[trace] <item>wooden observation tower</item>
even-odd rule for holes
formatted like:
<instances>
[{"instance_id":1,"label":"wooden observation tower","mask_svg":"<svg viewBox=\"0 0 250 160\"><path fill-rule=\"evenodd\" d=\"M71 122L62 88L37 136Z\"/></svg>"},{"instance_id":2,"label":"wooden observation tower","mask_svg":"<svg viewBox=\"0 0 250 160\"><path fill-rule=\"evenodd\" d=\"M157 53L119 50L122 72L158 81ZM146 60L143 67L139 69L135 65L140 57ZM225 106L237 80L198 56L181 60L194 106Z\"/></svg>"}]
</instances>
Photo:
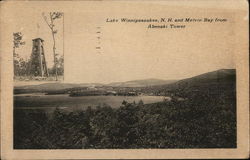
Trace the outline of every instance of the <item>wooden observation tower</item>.
<instances>
[{"instance_id":1,"label":"wooden observation tower","mask_svg":"<svg viewBox=\"0 0 250 160\"><path fill-rule=\"evenodd\" d=\"M48 77L49 75L46 62L44 51L43 44L43 42L45 41L40 38L35 38L37 39L33 39L33 45L31 57L30 68L30 75L32 75L36 77Z\"/></svg>"}]
</instances>

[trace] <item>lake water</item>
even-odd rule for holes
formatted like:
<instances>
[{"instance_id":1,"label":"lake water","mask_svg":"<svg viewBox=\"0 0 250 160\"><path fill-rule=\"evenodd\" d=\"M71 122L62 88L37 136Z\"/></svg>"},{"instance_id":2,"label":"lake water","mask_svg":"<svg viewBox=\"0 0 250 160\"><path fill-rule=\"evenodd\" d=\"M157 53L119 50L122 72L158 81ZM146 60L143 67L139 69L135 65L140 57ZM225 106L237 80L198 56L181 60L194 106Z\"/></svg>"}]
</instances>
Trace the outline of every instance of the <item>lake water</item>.
<instances>
[{"instance_id":1,"label":"lake water","mask_svg":"<svg viewBox=\"0 0 250 160\"><path fill-rule=\"evenodd\" d=\"M37 109L43 110L52 111L56 108L58 108L70 111L77 110L81 110L85 109L89 106L94 107L99 106L108 105L114 108L120 107L122 102L124 100L130 103L134 102L138 103L141 99L142 100L144 104L156 103L157 102L162 102L164 98L163 96L91 96L71 97L67 94L59 95L46 95L39 93L37 94L23 94L15 95L14 98L14 108L17 109L26 109L39 110Z\"/></svg>"}]
</instances>

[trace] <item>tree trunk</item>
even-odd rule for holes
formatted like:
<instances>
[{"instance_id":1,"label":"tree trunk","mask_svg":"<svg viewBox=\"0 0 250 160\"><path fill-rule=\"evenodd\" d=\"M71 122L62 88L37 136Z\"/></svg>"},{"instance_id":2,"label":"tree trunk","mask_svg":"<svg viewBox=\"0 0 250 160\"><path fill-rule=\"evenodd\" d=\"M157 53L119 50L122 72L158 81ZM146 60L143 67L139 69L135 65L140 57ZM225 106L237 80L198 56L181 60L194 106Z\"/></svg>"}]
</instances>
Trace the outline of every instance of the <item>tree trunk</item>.
<instances>
[{"instance_id":1,"label":"tree trunk","mask_svg":"<svg viewBox=\"0 0 250 160\"><path fill-rule=\"evenodd\" d=\"M58 81L57 69L56 54L56 47L54 46L56 46L55 42L55 38L54 33L55 35L54 31L53 26L54 28L53 23L52 15L50 12L51 25L51 29L53 40L53 49L54 59L54 63L55 73L56 81Z\"/></svg>"},{"instance_id":2,"label":"tree trunk","mask_svg":"<svg viewBox=\"0 0 250 160\"><path fill-rule=\"evenodd\" d=\"M54 60L54 64L55 72L56 82L58 80L57 69L56 55L56 50L55 43L55 39L54 34L52 29L53 44L53 48Z\"/></svg>"}]
</instances>

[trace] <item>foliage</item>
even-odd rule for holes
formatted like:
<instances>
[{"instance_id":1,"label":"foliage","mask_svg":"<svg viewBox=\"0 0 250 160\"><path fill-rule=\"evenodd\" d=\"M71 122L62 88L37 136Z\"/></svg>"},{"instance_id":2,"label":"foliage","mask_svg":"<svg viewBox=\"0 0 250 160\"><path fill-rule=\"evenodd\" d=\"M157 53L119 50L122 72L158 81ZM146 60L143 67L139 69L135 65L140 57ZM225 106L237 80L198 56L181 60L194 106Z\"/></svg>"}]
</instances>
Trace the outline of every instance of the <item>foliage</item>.
<instances>
[{"instance_id":1,"label":"foliage","mask_svg":"<svg viewBox=\"0 0 250 160\"><path fill-rule=\"evenodd\" d=\"M89 107L85 110L70 112L70 113L57 109L51 114L34 111L27 113L21 110L15 110L14 117L14 149L24 148L28 149L41 148L61 149L92 148L236 148L236 104L235 85L229 85L223 89L219 87L212 90L209 88L204 88L199 92L192 92L189 90L184 101L173 100L153 104L133 103L123 102L119 109L115 109L107 106L93 108ZM175 91L178 95L182 93L178 93Z\"/></svg>"},{"instance_id":2,"label":"foliage","mask_svg":"<svg viewBox=\"0 0 250 160\"><path fill-rule=\"evenodd\" d=\"M63 76L64 74L64 60L63 56L58 57L60 58L56 58L57 68L57 72L55 66L53 66L53 67L48 69L49 73L49 75L51 75L55 76L56 75L56 71L58 76Z\"/></svg>"},{"instance_id":3,"label":"foliage","mask_svg":"<svg viewBox=\"0 0 250 160\"><path fill-rule=\"evenodd\" d=\"M22 41L23 35L21 32L16 32L14 33L13 34L13 48L19 48L20 46L26 44L24 43L26 42Z\"/></svg>"},{"instance_id":4,"label":"foliage","mask_svg":"<svg viewBox=\"0 0 250 160\"><path fill-rule=\"evenodd\" d=\"M22 41L23 37L23 34L20 32L16 32L14 33L13 34L13 59L14 75L16 76L25 75L27 72L28 65L28 61L26 61L22 58L19 55L16 51L16 48L18 48L23 45L25 45L25 43L26 42Z\"/></svg>"},{"instance_id":5,"label":"foliage","mask_svg":"<svg viewBox=\"0 0 250 160\"><path fill-rule=\"evenodd\" d=\"M14 59L13 63L14 65L14 75L17 76L27 76L29 72L29 65L30 61L28 60L24 60L23 58L17 57L19 58Z\"/></svg>"}]
</instances>

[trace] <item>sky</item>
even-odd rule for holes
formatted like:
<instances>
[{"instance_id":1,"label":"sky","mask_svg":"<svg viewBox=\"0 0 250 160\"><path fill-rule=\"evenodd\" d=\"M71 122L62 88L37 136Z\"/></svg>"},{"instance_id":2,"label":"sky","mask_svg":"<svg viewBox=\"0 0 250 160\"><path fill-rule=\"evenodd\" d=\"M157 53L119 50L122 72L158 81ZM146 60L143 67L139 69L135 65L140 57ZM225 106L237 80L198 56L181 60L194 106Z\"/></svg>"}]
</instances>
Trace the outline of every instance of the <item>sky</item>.
<instances>
[{"instance_id":1,"label":"sky","mask_svg":"<svg viewBox=\"0 0 250 160\"><path fill-rule=\"evenodd\" d=\"M150 78L165 79L181 79L224 68L235 68L234 60L234 36L235 32L232 25L234 20L232 14L228 12L223 13L219 10L207 10L196 8L193 11L188 8L177 9L166 5L137 3L130 5L125 2L110 6L109 3L96 3L81 4L75 3L69 7L63 7L59 9L65 14L63 26L63 19L56 20L55 24L58 31L56 38L56 44L57 52L62 56L64 52L65 66L65 82L70 83L105 83L125 81ZM25 59L29 59L32 48L32 39L40 37L45 40L44 47L48 67L53 66L52 37L49 29L42 16L43 12L47 13L53 9L53 5L44 9L42 4L36 9L32 9L26 6L12 13L13 18L17 26L13 26L12 32L17 32L21 31L24 35L24 40L26 44L16 51ZM215 17L227 18L229 22L223 23L194 23L186 24L186 29L151 29L147 28L149 23L116 23L106 22L106 18L156 18L158 19L162 17L183 18L189 17L194 18ZM102 49L95 49L99 47Z\"/></svg>"}]
</instances>

